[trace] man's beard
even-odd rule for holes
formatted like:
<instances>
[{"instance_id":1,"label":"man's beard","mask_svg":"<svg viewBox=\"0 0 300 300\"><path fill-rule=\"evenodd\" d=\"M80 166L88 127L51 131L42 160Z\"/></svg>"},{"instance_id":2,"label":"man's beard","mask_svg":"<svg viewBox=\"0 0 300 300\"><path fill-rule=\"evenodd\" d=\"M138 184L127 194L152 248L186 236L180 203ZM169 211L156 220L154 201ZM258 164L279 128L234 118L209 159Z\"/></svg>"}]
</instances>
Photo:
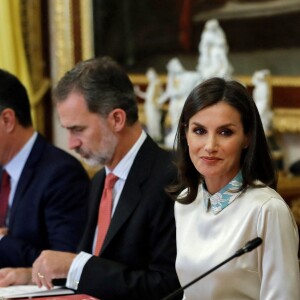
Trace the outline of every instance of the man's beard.
<instances>
[{"instance_id":1,"label":"man's beard","mask_svg":"<svg viewBox=\"0 0 300 300\"><path fill-rule=\"evenodd\" d=\"M102 165L102 167L105 163L105 161L100 159L99 159L95 156L96 157L83 158L84 164L85 162L88 166L93 167L97 167Z\"/></svg>"},{"instance_id":2,"label":"man's beard","mask_svg":"<svg viewBox=\"0 0 300 300\"><path fill-rule=\"evenodd\" d=\"M93 153L91 151L83 149L84 148L77 148L75 149L76 153L78 153L86 164L92 167L95 167L107 165L110 163L115 152L115 150L117 146L117 141L116 137L111 135L109 138L107 137L102 141L100 146L98 147L101 149Z\"/></svg>"}]
</instances>

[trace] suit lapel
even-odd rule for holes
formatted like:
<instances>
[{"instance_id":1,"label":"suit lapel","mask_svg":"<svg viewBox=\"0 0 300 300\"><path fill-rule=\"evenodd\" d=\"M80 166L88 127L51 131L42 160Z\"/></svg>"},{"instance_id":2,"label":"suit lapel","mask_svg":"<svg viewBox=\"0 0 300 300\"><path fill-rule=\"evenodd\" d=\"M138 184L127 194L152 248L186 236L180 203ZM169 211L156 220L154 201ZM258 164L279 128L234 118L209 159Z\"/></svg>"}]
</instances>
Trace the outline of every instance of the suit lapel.
<instances>
[{"instance_id":1,"label":"suit lapel","mask_svg":"<svg viewBox=\"0 0 300 300\"><path fill-rule=\"evenodd\" d=\"M101 251L102 252L110 242L122 226L131 215L139 202L141 195L140 187L138 183L131 180L130 182L126 182L118 203L116 210L111 221L111 223Z\"/></svg>"},{"instance_id":2,"label":"suit lapel","mask_svg":"<svg viewBox=\"0 0 300 300\"><path fill-rule=\"evenodd\" d=\"M103 169L96 173L92 181L92 189L90 193L90 198L88 218L87 222L85 226L85 231L82 239L78 248L79 251L85 251L92 254L92 247L95 236L95 230L97 226L98 214L99 207L100 203L100 200L104 186L105 176L105 170Z\"/></svg>"},{"instance_id":3,"label":"suit lapel","mask_svg":"<svg viewBox=\"0 0 300 300\"><path fill-rule=\"evenodd\" d=\"M158 147L148 136L147 138L141 147L138 153L129 173L125 184L118 203L116 210L113 217L106 237L102 248L101 252L105 250L105 249L116 234L133 212L135 208L138 204L141 198L142 194L141 188L144 182L148 179L151 168L152 162L155 156L153 155Z\"/></svg>"},{"instance_id":4,"label":"suit lapel","mask_svg":"<svg viewBox=\"0 0 300 300\"><path fill-rule=\"evenodd\" d=\"M32 179L32 177L34 173L32 169L25 168L23 171L17 186L16 192L14 197L13 202L11 209L9 218L9 222L10 226L13 226L14 219L15 217L15 213L18 209L19 204L20 204L24 197L22 196L25 194L26 190Z\"/></svg>"},{"instance_id":5,"label":"suit lapel","mask_svg":"<svg viewBox=\"0 0 300 300\"><path fill-rule=\"evenodd\" d=\"M14 219L15 217L15 213L17 210L20 203L24 198L24 194L26 193L27 186L28 187L32 181L32 178L34 174L34 170L38 161L39 161L40 157L44 151L45 145L46 145L46 141L38 134L38 136L35 142L27 160L24 167L18 182L12 206L10 211L9 222L9 227L13 226Z\"/></svg>"}]
</instances>

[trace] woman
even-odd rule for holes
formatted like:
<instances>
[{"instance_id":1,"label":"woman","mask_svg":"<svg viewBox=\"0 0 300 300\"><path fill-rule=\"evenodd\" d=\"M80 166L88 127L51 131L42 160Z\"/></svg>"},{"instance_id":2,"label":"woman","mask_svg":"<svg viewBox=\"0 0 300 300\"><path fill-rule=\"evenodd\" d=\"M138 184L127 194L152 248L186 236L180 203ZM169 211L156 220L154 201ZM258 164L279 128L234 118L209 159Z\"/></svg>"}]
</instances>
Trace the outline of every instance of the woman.
<instances>
[{"instance_id":1,"label":"woman","mask_svg":"<svg viewBox=\"0 0 300 300\"><path fill-rule=\"evenodd\" d=\"M247 242L257 237L262 238L263 244L252 251L230 261L199 281L184 290L184 299L190 300L199 299L235 299L284 299L295 300L300 298L300 284L298 258L298 230L289 207L275 190L277 181L276 174L258 111L253 100L244 87L236 81L226 81L220 78L212 78L195 87L186 100L179 122L176 138L180 183L170 188L170 192L175 194L185 188L176 199L175 212L177 231L177 253L176 268L181 285L184 286L199 276L230 257Z\"/></svg>"}]
</instances>

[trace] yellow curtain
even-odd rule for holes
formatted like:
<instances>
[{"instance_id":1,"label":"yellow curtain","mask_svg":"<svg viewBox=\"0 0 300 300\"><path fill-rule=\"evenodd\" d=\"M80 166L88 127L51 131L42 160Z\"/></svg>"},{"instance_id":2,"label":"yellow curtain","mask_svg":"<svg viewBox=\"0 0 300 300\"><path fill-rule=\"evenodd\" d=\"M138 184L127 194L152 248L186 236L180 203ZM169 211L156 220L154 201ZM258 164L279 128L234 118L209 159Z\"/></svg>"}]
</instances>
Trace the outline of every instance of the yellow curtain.
<instances>
[{"instance_id":1,"label":"yellow curtain","mask_svg":"<svg viewBox=\"0 0 300 300\"><path fill-rule=\"evenodd\" d=\"M32 103L33 96L33 92L32 85L25 53L24 42L21 29L22 24L21 23L20 0L0 0L0 68L4 69L10 72L19 78L26 88ZM34 107L32 104L32 114L34 127L36 123L36 117L34 111Z\"/></svg>"}]
</instances>

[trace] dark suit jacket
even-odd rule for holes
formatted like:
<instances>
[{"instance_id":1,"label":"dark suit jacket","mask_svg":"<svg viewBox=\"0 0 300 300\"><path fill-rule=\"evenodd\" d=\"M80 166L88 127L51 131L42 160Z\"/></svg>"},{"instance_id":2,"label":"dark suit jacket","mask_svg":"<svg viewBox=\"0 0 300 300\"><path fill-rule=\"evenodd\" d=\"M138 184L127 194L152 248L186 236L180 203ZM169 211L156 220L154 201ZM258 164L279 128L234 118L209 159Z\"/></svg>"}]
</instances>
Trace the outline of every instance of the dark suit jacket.
<instances>
[{"instance_id":1,"label":"dark suit jacket","mask_svg":"<svg viewBox=\"0 0 300 300\"><path fill-rule=\"evenodd\" d=\"M174 212L174 202L164 193L164 188L176 179L176 172L171 160L171 155L157 146L148 136L138 153L129 173L109 228L108 233L99 256L94 256L86 263L81 276L77 292L84 293L106 300L115 300L119 299L126 300L157 300L162 298L179 287L179 284L175 270L176 246ZM90 203L91 204L87 226L82 242L79 249L91 253L98 212L99 203L105 179L105 171L101 170L93 179Z\"/></svg>"},{"instance_id":2,"label":"dark suit jacket","mask_svg":"<svg viewBox=\"0 0 300 300\"><path fill-rule=\"evenodd\" d=\"M87 174L78 160L69 154L57 148L50 144L39 134L27 160L19 180L13 202L9 217L8 234L0 240L0 268L5 267L14 267L31 266L42 250L47 249L75 252L82 237L83 230L87 214L87 204L90 181Z\"/></svg>"}]
</instances>

